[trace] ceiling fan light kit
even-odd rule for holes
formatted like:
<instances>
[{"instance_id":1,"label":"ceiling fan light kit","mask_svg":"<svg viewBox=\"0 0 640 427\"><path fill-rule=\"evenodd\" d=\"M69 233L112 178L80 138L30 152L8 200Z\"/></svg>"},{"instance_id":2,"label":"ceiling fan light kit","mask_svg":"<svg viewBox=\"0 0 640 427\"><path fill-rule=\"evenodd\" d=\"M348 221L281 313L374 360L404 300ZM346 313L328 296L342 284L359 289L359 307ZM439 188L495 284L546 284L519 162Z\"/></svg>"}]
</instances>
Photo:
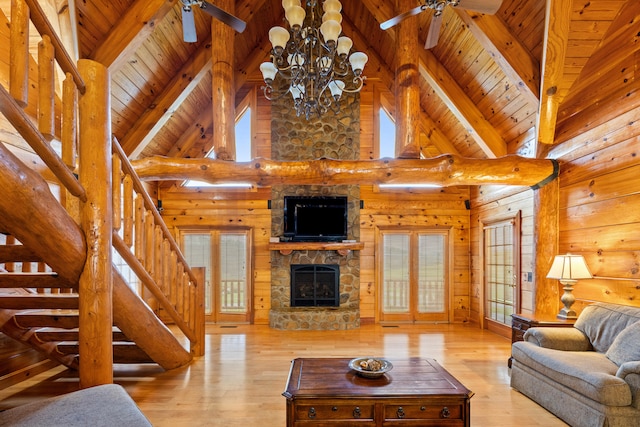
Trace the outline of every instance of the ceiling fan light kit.
<instances>
[{"instance_id":1,"label":"ceiling fan light kit","mask_svg":"<svg viewBox=\"0 0 640 427\"><path fill-rule=\"evenodd\" d=\"M366 54L359 52L350 53L353 43L351 39L345 36L341 36L342 28L341 4L339 0L306 0L303 8L300 0L283 0L282 3L290 29L274 26L269 32L269 38L273 48L269 62L262 63L260 67L265 84L262 88L265 96L268 100L278 99L286 95L292 96L297 117L303 115L307 119L315 115L320 116L330 110L340 112L340 99L343 92L352 93L359 92L363 86L365 77L361 74L368 59ZM274 83L277 77L287 81L287 89L279 92Z\"/></svg>"},{"instance_id":2,"label":"ceiling fan light kit","mask_svg":"<svg viewBox=\"0 0 640 427\"><path fill-rule=\"evenodd\" d=\"M501 5L503 0L423 0L423 4L408 11L400 14L380 24L381 30L386 30L398 24L408 18L427 10L434 10L426 40L425 49L429 49L433 47L437 44L442 23L442 14L446 6L458 7L462 9L493 15L497 12Z\"/></svg>"}]
</instances>

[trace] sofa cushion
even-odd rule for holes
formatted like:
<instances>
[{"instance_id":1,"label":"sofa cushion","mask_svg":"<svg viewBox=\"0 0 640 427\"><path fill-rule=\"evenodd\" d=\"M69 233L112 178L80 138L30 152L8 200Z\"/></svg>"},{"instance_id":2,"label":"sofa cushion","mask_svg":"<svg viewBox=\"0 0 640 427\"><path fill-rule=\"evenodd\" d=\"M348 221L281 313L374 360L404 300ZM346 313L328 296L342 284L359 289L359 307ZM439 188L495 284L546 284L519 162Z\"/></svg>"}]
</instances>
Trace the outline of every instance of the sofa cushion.
<instances>
[{"instance_id":1,"label":"sofa cushion","mask_svg":"<svg viewBox=\"0 0 640 427\"><path fill-rule=\"evenodd\" d=\"M515 342L512 347L512 355L514 360L548 377L552 381L559 383L595 401L612 406L629 406L632 401L632 395L629 386L623 379L616 377L617 365L609 360L604 354L592 351L566 351L543 348L528 342Z\"/></svg>"},{"instance_id":2,"label":"sofa cushion","mask_svg":"<svg viewBox=\"0 0 640 427\"><path fill-rule=\"evenodd\" d=\"M615 339L607 351L606 356L618 366L631 361L640 361L640 322L635 322L620 332Z\"/></svg>"},{"instance_id":3,"label":"sofa cushion","mask_svg":"<svg viewBox=\"0 0 640 427\"><path fill-rule=\"evenodd\" d=\"M590 340L595 351L605 353L609 348L618 334L628 326L640 320L640 308L636 307L605 303L594 303L584 308L576 321L574 326L585 334Z\"/></svg>"}]
</instances>

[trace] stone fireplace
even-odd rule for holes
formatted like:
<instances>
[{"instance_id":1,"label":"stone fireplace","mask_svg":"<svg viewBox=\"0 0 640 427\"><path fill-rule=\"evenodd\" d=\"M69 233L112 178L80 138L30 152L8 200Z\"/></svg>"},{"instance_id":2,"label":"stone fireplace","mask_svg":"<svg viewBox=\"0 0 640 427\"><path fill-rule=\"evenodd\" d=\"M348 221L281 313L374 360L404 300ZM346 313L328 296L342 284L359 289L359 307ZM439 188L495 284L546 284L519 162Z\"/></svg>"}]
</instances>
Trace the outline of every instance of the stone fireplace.
<instances>
[{"instance_id":1,"label":"stone fireplace","mask_svg":"<svg viewBox=\"0 0 640 427\"><path fill-rule=\"evenodd\" d=\"M275 329L298 330L329 330L352 329L360 326L359 288L360 272L360 255L358 250L319 249L312 245L305 247L304 242L296 242L295 249L288 251L271 250L271 307L269 317L270 326ZM329 158L356 161L359 157L359 94L345 94L341 100L341 111L337 113L329 111L319 118L314 116L308 120L303 117L296 117L291 100L287 96L271 101L272 126L272 149L271 156L274 160L293 161ZM358 185L336 185L332 186L312 185L304 186L274 185L271 190L271 237L283 236L284 218L284 196L347 196L348 240L360 242L360 190ZM292 303L291 290L291 267L300 264L337 267L339 282L337 288L337 305L327 306L301 306Z\"/></svg>"}]
</instances>

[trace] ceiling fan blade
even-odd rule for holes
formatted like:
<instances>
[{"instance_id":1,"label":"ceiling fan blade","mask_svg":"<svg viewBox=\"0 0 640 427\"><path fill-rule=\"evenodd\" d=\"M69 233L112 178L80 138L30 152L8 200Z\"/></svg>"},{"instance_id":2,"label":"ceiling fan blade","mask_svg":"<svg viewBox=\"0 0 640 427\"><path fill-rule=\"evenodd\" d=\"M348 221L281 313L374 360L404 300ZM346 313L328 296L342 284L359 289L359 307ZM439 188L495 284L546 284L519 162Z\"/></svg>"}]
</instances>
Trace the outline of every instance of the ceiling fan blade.
<instances>
[{"instance_id":1,"label":"ceiling fan blade","mask_svg":"<svg viewBox=\"0 0 640 427\"><path fill-rule=\"evenodd\" d=\"M239 33L242 33L246 27L246 23L238 18L211 4L206 1L201 1L200 8L207 13L225 24L229 26Z\"/></svg>"},{"instance_id":2,"label":"ceiling fan blade","mask_svg":"<svg viewBox=\"0 0 640 427\"><path fill-rule=\"evenodd\" d=\"M502 4L503 0L460 0L458 7L462 9L469 10L492 15L498 11Z\"/></svg>"},{"instance_id":3,"label":"ceiling fan blade","mask_svg":"<svg viewBox=\"0 0 640 427\"><path fill-rule=\"evenodd\" d=\"M182 6L182 21L183 37L184 41L189 43L193 43L197 42L197 36L195 22L193 12L191 8L187 6Z\"/></svg>"},{"instance_id":4,"label":"ceiling fan blade","mask_svg":"<svg viewBox=\"0 0 640 427\"><path fill-rule=\"evenodd\" d=\"M383 30L386 30L396 25L402 21L407 18L418 14L425 10L426 10L426 6L422 5L403 13L380 24L380 28Z\"/></svg>"},{"instance_id":5,"label":"ceiling fan blade","mask_svg":"<svg viewBox=\"0 0 640 427\"><path fill-rule=\"evenodd\" d=\"M429 49L437 45L442 24L443 18L442 14L434 15L430 24L424 48Z\"/></svg>"}]
</instances>

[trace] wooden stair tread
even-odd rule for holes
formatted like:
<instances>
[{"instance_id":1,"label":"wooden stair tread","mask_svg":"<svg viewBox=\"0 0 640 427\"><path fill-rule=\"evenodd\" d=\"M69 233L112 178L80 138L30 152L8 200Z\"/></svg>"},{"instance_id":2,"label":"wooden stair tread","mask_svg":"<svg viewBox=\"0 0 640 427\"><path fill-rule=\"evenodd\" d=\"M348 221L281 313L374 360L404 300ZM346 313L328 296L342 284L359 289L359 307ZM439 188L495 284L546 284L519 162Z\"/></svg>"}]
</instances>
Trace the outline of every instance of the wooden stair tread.
<instances>
[{"instance_id":1,"label":"wooden stair tread","mask_svg":"<svg viewBox=\"0 0 640 427\"><path fill-rule=\"evenodd\" d=\"M36 330L36 334L41 341L53 342L58 341L77 341L78 337L78 328L70 329L66 329L47 327ZM131 340L115 326L113 329L112 341L117 342L130 342Z\"/></svg>"},{"instance_id":2,"label":"wooden stair tread","mask_svg":"<svg viewBox=\"0 0 640 427\"><path fill-rule=\"evenodd\" d=\"M0 287L5 288L72 288L75 286L59 277L57 273L51 272L31 272L27 273L19 272L2 272L0 275Z\"/></svg>"},{"instance_id":3,"label":"wooden stair tread","mask_svg":"<svg viewBox=\"0 0 640 427\"><path fill-rule=\"evenodd\" d=\"M28 294L26 295L4 295L0 296L0 309L24 310L29 309L78 309L78 294Z\"/></svg>"},{"instance_id":4,"label":"wooden stair tread","mask_svg":"<svg viewBox=\"0 0 640 427\"><path fill-rule=\"evenodd\" d=\"M134 343L130 342L114 342L112 347L113 349L113 359L114 363L155 363L143 350ZM78 354L79 350L79 344L76 342L71 341L67 342L62 342L58 343L57 348L60 353L69 355Z\"/></svg>"}]
</instances>

